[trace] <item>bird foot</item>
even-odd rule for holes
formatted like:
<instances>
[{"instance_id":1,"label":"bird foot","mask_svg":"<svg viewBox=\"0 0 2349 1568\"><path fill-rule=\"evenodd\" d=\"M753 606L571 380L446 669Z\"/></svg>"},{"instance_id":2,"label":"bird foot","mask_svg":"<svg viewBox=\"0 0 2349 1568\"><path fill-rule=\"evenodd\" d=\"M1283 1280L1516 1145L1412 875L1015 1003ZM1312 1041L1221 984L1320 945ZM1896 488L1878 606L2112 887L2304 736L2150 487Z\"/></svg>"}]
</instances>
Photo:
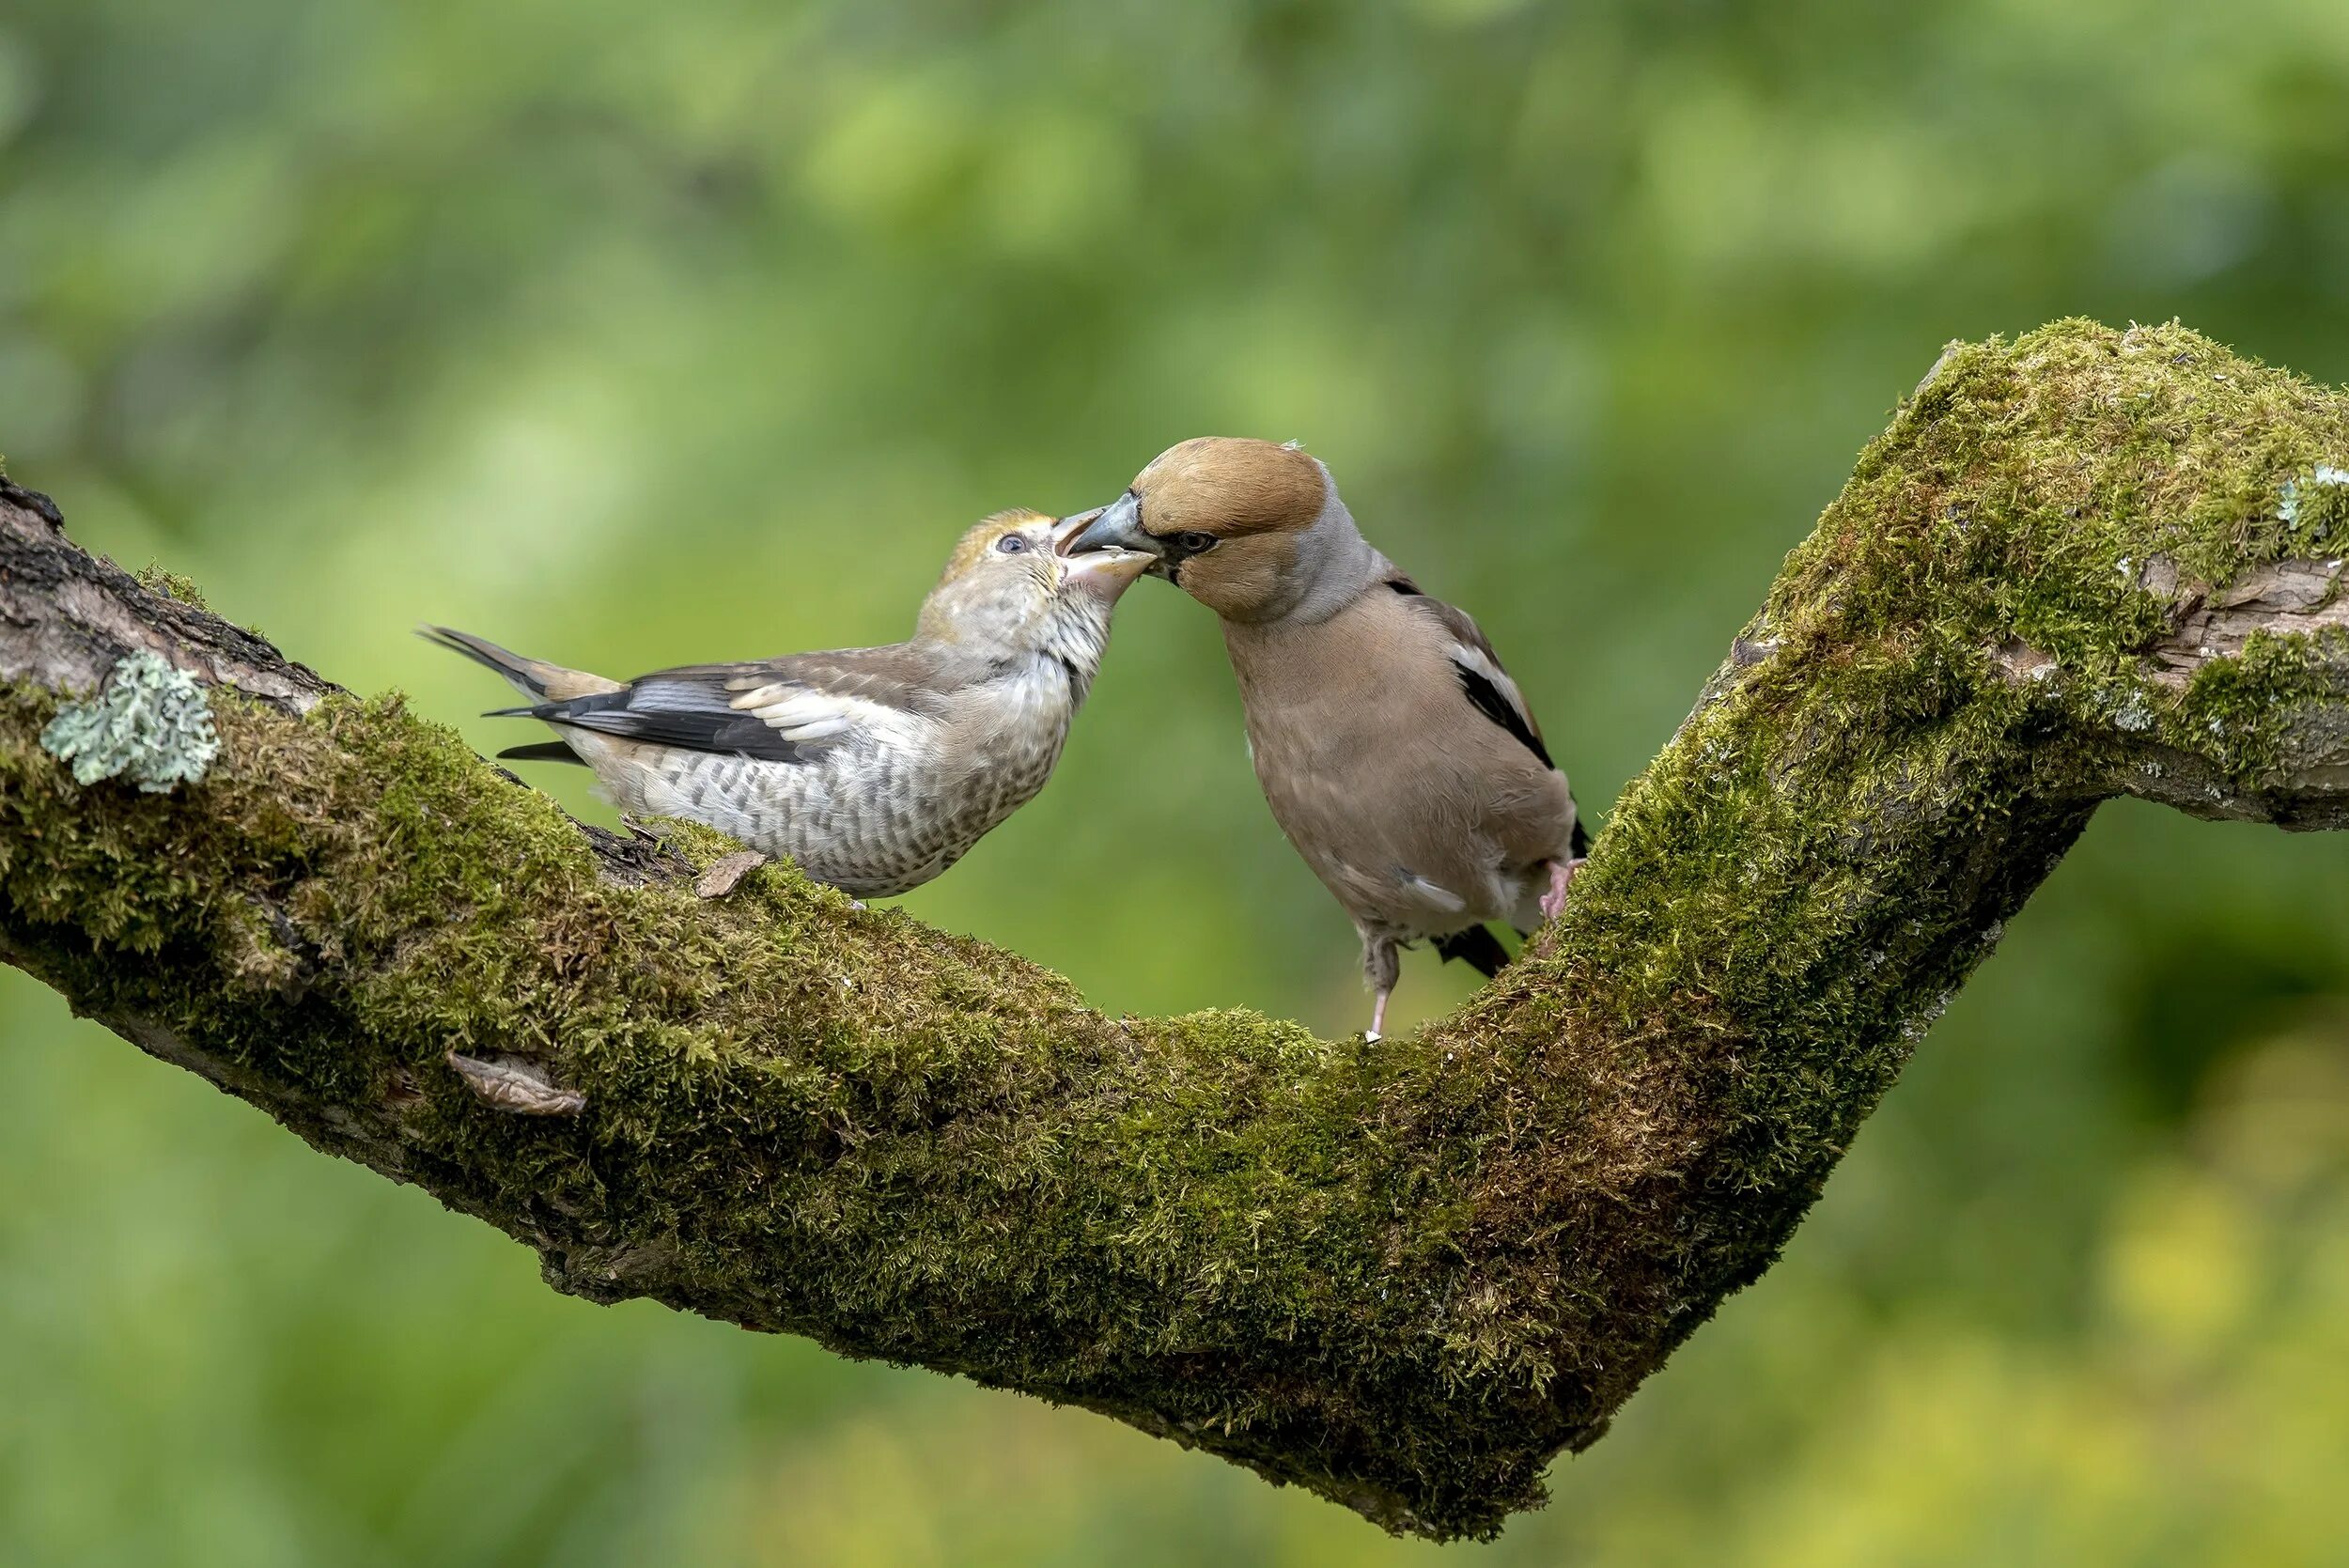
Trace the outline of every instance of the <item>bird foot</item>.
<instances>
[{"instance_id":1,"label":"bird foot","mask_svg":"<svg viewBox=\"0 0 2349 1568\"><path fill-rule=\"evenodd\" d=\"M1365 1031L1364 1037L1366 1043L1374 1044L1381 1041L1384 1017L1391 994L1391 988L1381 988L1377 992L1374 1006L1374 1016L1369 1028Z\"/></svg>"},{"instance_id":2,"label":"bird foot","mask_svg":"<svg viewBox=\"0 0 2349 1568\"><path fill-rule=\"evenodd\" d=\"M1586 862L1582 857L1566 861L1551 861L1550 865L1550 886L1540 901L1540 909L1545 920L1554 920L1563 912L1569 886L1576 874Z\"/></svg>"}]
</instances>

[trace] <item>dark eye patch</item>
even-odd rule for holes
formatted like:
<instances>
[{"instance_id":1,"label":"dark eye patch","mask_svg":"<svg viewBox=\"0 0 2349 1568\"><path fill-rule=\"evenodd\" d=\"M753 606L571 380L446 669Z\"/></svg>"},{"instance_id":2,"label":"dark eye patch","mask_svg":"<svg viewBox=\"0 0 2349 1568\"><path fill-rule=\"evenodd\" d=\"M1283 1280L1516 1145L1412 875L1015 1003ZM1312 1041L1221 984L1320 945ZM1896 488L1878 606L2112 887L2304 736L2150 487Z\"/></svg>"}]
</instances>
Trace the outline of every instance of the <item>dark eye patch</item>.
<instances>
[{"instance_id":1,"label":"dark eye patch","mask_svg":"<svg viewBox=\"0 0 2349 1568\"><path fill-rule=\"evenodd\" d=\"M1215 536L1198 531L1185 531L1166 536L1152 536L1161 548L1164 564L1170 570L1186 561L1213 549L1221 541Z\"/></svg>"}]
</instances>

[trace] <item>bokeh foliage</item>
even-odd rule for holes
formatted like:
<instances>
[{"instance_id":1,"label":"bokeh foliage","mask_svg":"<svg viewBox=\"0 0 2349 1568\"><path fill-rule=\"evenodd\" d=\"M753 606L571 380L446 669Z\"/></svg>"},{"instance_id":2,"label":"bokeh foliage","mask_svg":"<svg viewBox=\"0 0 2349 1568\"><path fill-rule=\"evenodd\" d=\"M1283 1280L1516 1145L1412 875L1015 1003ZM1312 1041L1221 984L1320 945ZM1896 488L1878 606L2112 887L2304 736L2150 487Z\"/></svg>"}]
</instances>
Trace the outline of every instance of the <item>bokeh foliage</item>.
<instances>
[{"instance_id":1,"label":"bokeh foliage","mask_svg":"<svg viewBox=\"0 0 2349 1568\"><path fill-rule=\"evenodd\" d=\"M1596 809L1669 734L1777 566L1939 345L2069 314L2188 323L2324 380L2349 380L2349 12L2328 0L1727 4L864 4L18 0L0 18L0 451L99 549L166 564L323 669L456 716L502 695L406 633L426 616L605 670L895 637L960 526L996 506L1092 504L1168 441L1209 431L1306 439L1389 552L1485 620ZM1595 1451L1554 1470L1554 1505L1476 1555L1501 1562L2326 1562L2349 1525L2349 846L2110 807L1927 1042L1778 1270L1705 1328ZM1095 1420L634 1307L604 1312L547 1294L519 1249L291 1140L0 975L0 1556L12 1562L1095 1562L1345 1563L1423 1557L1344 1514ZM1252 1004L1334 1031L1358 1021L1351 935L1263 813L1214 632L1196 608L1143 584L1053 786L910 908L1064 969L1112 1010ZM1421 955L1399 1001L1425 1013L1465 993Z\"/></svg>"}]
</instances>

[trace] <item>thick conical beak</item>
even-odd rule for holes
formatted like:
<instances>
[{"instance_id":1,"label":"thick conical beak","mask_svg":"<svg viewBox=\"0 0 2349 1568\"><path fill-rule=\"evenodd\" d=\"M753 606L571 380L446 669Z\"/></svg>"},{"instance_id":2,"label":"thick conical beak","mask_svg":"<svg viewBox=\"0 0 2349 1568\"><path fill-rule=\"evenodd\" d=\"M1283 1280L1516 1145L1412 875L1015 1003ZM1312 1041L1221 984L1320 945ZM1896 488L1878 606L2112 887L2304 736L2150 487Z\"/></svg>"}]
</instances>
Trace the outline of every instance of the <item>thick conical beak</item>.
<instances>
[{"instance_id":1,"label":"thick conical beak","mask_svg":"<svg viewBox=\"0 0 2349 1568\"><path fill-rule=\"evenodd\" d=\"M1061 558L1063 590L1077 589L1113 599L1158 561L1156 553L1128 548L1106 539L1080 545L1106 509L1098 509L1062 520L1053 529L1054 552Z\"/></svg>"},{"instance_id":2,"label":"thick conical beak","mask_svg":"<svg viewBox=\"0 0 2349 1568\"><path fill-rule=\"evenodd\" d=\"M1140 526L1140 503L1130 489L1110 505L1066 519L1061 525L1066 534L1059 536L1056 547L1064 555L1080 556L1111 549L1142 551L1155 559L1163 555L1163 546Z\"/></svg>"}]
</instances>

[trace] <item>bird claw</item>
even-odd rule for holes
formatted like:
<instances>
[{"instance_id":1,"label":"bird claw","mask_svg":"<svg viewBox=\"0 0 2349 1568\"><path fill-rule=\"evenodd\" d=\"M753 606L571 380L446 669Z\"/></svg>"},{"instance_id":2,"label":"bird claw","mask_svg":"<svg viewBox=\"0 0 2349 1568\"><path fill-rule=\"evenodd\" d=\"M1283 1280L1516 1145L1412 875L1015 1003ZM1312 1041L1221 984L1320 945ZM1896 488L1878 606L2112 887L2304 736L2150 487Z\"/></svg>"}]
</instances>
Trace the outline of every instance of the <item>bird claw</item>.
<instances>
[{"instance_id":1,"label":"bird claw","mask_svg":"<svg viewBox=\"0 0 2349 1568\"><path fill-rule=\"evenodd\" d=\"M1586 862L1582 857L1566 861L1551 861L1550 887L1542 896L1539 907L1545 920L1555 920L1563 910L1569 886L1576 874Z\"/></svg>"}]
</instances>

